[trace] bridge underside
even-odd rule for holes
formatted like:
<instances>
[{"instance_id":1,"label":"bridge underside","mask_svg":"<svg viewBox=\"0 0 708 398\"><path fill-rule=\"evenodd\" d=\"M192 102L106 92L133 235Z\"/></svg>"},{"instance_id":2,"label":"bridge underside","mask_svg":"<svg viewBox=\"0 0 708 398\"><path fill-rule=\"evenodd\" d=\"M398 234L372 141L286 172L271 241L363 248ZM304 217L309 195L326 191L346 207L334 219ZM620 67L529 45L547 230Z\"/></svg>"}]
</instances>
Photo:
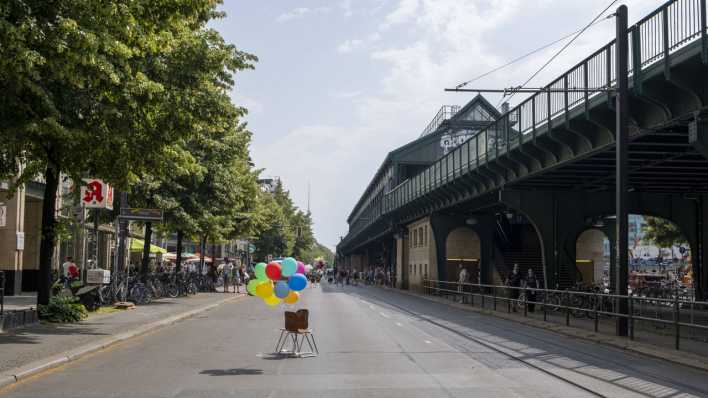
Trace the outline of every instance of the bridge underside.
<instances>
[{"instance_id":1,"label":"bridge underside","mask_svg":"<svg viewBox=\"0 0 708 398\"><path fill-rule=\"evenodd\" d=\"M449 263L447 239L450 233L462 227L473 230L479 241L478 275L483 282L499 281L508 273L515 254L521 253L539 264L536 268L548 287L565 287L578 279L576 243L581 233L590 228L601 229L610 241L614 242L615 170L615 115L612 96L603 93L529 133L507 133L507 150L497 149L496 156L469 161L468 166L454 169L444 183L380 217L339 248L339 254L344 257L385 245L398 247L398 255L388 257L392 270L394 263L400 283L411 281L410 255L417 246L411 245L410 224L424 220L432 235L428 251L432 270L428 276L452 281L458 277ZM703 297L708 287L708 274L705 270L705 248L708 244L708 127L708 69L700 42L684 48L665 61L659 62L644 69L631 80L632 97L630 102L629 199L631 213L658 216L675 222L690 244L693 279L697 297ZM536 235L517 232L524 229L534 231Z\"/></svg>"}]
</instances>

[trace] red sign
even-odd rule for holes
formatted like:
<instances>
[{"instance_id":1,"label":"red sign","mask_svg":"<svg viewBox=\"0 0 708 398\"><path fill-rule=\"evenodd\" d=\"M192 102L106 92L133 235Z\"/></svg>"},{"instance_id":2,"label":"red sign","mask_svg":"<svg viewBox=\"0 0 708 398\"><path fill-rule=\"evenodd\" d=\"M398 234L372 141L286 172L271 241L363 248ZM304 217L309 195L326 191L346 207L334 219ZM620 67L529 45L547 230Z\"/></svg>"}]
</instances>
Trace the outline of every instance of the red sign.
<instances>
[{"instance_id":1,"label":"red sign","mask_svg":"<svg viewBox=\"0 0 708 398\"><path fill-rule=\"evenodd\" d=\"M81 200L83 205L87 208L104 208L109 210L113 208L113 188L99 179L84 179L85 185L81 187Z\"/></svg>"}]
</instances>

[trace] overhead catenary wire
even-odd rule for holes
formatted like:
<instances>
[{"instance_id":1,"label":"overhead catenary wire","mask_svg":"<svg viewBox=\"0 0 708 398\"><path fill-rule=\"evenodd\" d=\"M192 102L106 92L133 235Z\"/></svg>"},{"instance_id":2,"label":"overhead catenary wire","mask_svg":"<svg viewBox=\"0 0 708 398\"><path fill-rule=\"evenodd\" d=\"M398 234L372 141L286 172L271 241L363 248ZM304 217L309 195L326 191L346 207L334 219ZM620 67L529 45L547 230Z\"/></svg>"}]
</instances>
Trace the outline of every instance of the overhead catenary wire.
<instances>
[{"instance_id":1,"label":"overhead catenary wire","mask_svg":"<svg viewBox=\"0 0 708 398\"><path fill-rule=\"evenodd\" d=\"M535 72L521 85L517 87L522 88L528 84L562 53L588 29L596 23L612 6L616 4L619 0L614 0L592 19L593 20L580 30L577 34L552 56ZM506 99L507 102L516 94L513 91L508 97L502 96L500 103ZM610 18L614 16L613 13L605 18Z\"/></svg>"},{"instance_id":2,"label":"overhead catenary wire","mask_svg":"<svg viewBox=\"0 0 708 398\"><path fill-rule=\"evenodd\" d=\"M471 83L483 78L508 67L522 60L540 52L556 44L565 40L582 31L582 28L553 41L515 58L501 65L479 75L471 79L461 83L455 86L456 90L466 86ZM605 19L594 22L590 27L603 22L607 19Z\"/></svg>"}]
</instances>

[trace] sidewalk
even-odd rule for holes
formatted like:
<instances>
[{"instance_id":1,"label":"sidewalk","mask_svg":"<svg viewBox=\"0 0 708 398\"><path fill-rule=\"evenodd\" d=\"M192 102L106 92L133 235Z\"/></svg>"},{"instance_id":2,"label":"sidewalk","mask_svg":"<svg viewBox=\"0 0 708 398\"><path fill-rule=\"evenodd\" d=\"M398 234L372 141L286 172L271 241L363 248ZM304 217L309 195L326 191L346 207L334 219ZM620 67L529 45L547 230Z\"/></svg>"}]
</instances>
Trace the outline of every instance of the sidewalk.
<instances>
[{"instance_id":1,"label":"sidewalk","mask_svg":"<svg viewBox=\"0 0 708 398\"><path fill-rule=\"evenodd\" d=\"M222 303L238 299L245 295L217 293L201 293L197 295L172 299L166 298L155 301L149 305L138 306L134 309L107 313L92 314L85 320L76 324L59 324L43 323L0 334L0 386L7 383L8 377L16 376L20 373L27 373L39 367L48 368L51 361L55 366L63 362L68 362L67 357L74 359L87 353L99 350L106 346L166 325L207 310Z\"/></svg>"}]
</instances>

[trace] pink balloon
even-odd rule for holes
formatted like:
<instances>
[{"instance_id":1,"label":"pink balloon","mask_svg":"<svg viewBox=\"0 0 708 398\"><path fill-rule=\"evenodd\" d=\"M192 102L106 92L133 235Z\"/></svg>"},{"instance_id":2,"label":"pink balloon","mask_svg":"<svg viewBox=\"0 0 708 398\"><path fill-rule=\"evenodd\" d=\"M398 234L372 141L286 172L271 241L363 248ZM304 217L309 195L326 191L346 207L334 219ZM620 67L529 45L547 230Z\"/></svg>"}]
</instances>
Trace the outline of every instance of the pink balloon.
<instances>
[{"instance_id":1,"label":"pink balloon","mask_svg":"<svg viewBox=\"0 0 708 398\"><path fill-rule=\"evenodd\" d=\"M297 267L296 274L304 274L306 270L305 271L305 266L303 262L299 261L297 261Z\"/></svg>"}]
</instances>

